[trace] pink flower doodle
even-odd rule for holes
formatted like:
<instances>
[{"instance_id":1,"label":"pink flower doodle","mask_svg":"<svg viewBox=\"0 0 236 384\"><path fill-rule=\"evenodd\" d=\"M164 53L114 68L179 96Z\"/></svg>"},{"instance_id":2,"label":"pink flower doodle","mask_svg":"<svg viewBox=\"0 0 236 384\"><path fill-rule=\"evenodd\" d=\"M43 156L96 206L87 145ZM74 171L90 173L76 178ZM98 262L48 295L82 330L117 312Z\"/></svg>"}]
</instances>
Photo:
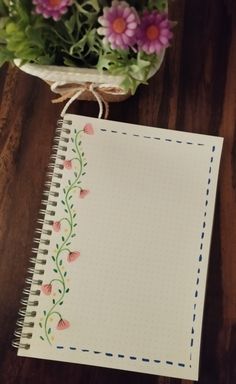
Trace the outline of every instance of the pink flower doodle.
<instances>
[{"instance_id":1,"label":"pink flower doodle","mask_svg":"<svg viewBox=\"0 0 236 384\"><path fill-rule=\"evenodd\" d=\"M54 221L52 226L54 231L56 232L60 232L61 229L61 225L60 221Z\"/></svg>"},{"instance_id":2,"label":"pink flower doodle","mask_svg":"<svg viewBox=\"0 0 236 384\"><path fill-rule=\"evenodd\" d=\"M79 195L81 199L82 197L82 199L86 197L90 192L88 189L82 189L81 187Z\"/></svg>"},{"instance_id":3,"label":"pink flower doodle","mask_svg":"<svg viewBox=\"0 0 236 384\"><path fill-rule=\"evenodd\" d=\"M58 323L56 329L59 330L64 330L70 327L70 322L68 320L64 319L61 318Z\"/></svg>"},{"instance_id":4,"label":"pink flower doodle","mask_svg":"<svg viewBox=\"0 0 236 384\"><path fill-rule=\"evenodd\" d=\"M45 295L49 296L51 294L52 290L52 285L50 284L45 284L41 286L41 290Z\"/></svg>"},{"instance_id":5,"label":"pink flower doodle","mask_svg":"<svg viewBox=\"0 0 236 384\"><path fill-rule=\"evenodd\" d=\"M67 260L69 263L74 261L80 256L80 252L78 251L72 251L74 252L70 252L67 257Z\"/></svg>"},{"instance_id":6,"label":"pink flower doodle","mask_svg":"<svg viewBox=\"0 0 236 384\"><path fill-rule=\"evenodd\" d=\"M64 163L63 164L65 169L70 170L72 169L72 160L64 160Z\"/></svg>"},{"instance_id":7,"label":"pink flower doodle","mask_svg":"<svg viewBox=\"0 0 236 384\"><path fill-rule=\"evenodd\" d=\"M92 135L94 134L94 130L92 124L88 123L84 126L84 130L83 128L85 134Z\"/></svg>"}]
</instances>

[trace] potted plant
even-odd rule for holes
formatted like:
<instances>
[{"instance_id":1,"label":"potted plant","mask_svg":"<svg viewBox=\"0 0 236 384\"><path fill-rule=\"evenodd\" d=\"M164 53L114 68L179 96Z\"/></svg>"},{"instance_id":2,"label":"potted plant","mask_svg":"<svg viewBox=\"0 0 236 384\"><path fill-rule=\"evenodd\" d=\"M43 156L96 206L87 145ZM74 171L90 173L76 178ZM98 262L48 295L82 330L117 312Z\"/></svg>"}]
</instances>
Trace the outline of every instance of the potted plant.
<instances>
[{"instance_id":1,"label":"potted plant","mask_svg":"<svg viewBox=\"0 0 236 384\"><path fill-rule=\"evenodd\" d=\"M87 0L0 0L0 66L5 62L12 62L26 72L39 77L49 83L53 91L69 97L75 88L80 85L84 85L84 91L80 93L80 98L87 99L95 97L89 90L89 83L99 88L105 100L114 101L123 99L135 92L139 84L146 84L148 80L159 68L162 62L166 48L170 43L173 34L171 30L173 25L167 16L168 0L131 0L127 1Z\"/></svg>"}]
</instances>

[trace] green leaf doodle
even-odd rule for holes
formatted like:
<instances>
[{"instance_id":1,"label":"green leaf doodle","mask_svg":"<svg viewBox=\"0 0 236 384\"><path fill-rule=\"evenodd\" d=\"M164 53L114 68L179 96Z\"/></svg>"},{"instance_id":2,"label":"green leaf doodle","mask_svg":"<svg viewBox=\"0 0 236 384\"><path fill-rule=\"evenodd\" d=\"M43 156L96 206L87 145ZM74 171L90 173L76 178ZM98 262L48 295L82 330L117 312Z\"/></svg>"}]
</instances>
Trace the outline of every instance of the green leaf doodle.
<instances>
[{"instance_id":1,"label":"green leaf doodle","mask_svg":"<svg viewBox=\"0 0 236 384\"><path fill-rule=\"evenodd\" d=\"M77 225L77 213L72 210L75 204L71 203L76 199L76 205L78 204L78 196L86 191L80 187L81 179L84 174L84 166L88 164L84 159L85 154L81 150L82 142L81 137L84 133L93 134L93 130L90 132L83 130L74 130L74 136L71 141L73 146L70 150L76 155L72 159L64 160L64 172L69 174L67 185L63 190L63 197L60 202L66 214L65 216L53 222L53 230L57 233L53 236L57 236L56 248L51 258L53 264L52 269L52 273L56 273L49 283L42 284L41 291L47 296L48 302L48 308L43 311L43 319L41 319L39 324L43 332L43 336L39 336L41 340L51 345L55 338L55 331L68 328L70 325L69 321L61 313L64 301L64 296L70 292L68 285L69 281L67 278L68 273L65 269L67 264L75 261L80 255L79 250L70 249L71 245L71 239L76 236L74 229ZM73 193L77 188L80 192L77 194ZM76 167L77 172L74 169Z\"/></svg>"}]
</instances>

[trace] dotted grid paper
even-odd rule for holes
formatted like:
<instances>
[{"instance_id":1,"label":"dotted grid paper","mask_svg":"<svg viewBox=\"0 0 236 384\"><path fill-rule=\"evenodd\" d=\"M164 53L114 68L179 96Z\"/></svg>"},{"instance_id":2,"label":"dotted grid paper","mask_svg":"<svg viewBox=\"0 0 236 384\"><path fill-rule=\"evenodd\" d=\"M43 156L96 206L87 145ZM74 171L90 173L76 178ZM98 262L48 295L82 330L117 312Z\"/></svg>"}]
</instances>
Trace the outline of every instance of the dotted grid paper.
<instances>
[{"instance_id":1,"label":"dotted grid paper","mask_svg":"<svg viewBox=\"0 0 236 384\"><path fill-rule=\"evenodd\" d=\"M49 299L41 293L30 349L26 351L19 350L20 355L102 366L196 380L198 376L198 370L201 330L206 278L218 173L222 144L221 138L120 123L66 114L65 120L73 121L71 126L64 124L66 128L81 130L88 123L93 125L94 135L83 135L82 146L88 164L82 184L91 192L83 199L74 199L78 215L78 225L77 234L73 241L73 247L80 250L80 258L69 266L70 292L63 304L63 312L70 323L70 328L55 333L55 340L50 346L39 340L40 329L37 325ZM52 277L52 265L49 256L42 283L47 283ZM58 155L65 155L66 159L73 159L72 144L67 144L67 153L58 149ZM61 196L68 177L68 170L63 169L63 181L59 191ZM59 197L55 217L59 217L64 213ZM55 247L55 239L53 234L50 239L49 255ZM64 133L64 137L73 135ZM64 163L59 159L58 164ZM48 229L46 223L43 228Z\"/></svg>"}]
</instances>

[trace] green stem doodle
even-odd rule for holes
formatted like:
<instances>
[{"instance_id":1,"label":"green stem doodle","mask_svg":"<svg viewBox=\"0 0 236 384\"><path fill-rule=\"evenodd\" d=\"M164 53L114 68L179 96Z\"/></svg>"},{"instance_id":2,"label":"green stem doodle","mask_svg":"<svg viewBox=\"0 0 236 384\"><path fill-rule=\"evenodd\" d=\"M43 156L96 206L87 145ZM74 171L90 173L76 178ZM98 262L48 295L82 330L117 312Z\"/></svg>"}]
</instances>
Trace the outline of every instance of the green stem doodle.
<instances>
[{"instance_id":1,"label":"green stem doodle","mask_svg":"<svg viewBox=\"0 0 236 384\"><path fill-rule=\"evenodd\" d=\"M64 269L63 264L62 254L65 252L70 253L69 247L71 238L74 234L73 235L74 226L75 226L74 222L76 218L76 214L72 212L73 204L71 204L72 195L72 191L77 188L81 189L79 185L81 183L80 179L83 173L84 165L83 158L84 154L80 152L80 135L83 131L82 129L75 134L75 138L71 140L74 144L74 151L77 156L70 160L77 160L79 163L79 172L74 172L75 178L73 181L69 180L68 182L68 186L63 190L65 195L63 204L64 206L64 210L67 216L59 220L60 223L64 221L68 224L68 232L66 236L61 236L61 245L57 244L57 251L55 256L51 256L55 266L53 270L58 276L58 278L52 279L49 283L57 282L61 285L58 289L59 296L55 299L54 297L52 300L52 306L48 311L44 311L44 318L43 323L39 323L43 330L44 336L40 336L43 341L46 337L47 342L51 345L52 343L50 338L51 334L51 328L49 324L50 318L54 315L58 315L61 321L63 318L59 312L54 310L63 304L63 300L66 294L70 290L67 287L66 280L67 272L62 269Z\"/></svg>"}]
</instances>

